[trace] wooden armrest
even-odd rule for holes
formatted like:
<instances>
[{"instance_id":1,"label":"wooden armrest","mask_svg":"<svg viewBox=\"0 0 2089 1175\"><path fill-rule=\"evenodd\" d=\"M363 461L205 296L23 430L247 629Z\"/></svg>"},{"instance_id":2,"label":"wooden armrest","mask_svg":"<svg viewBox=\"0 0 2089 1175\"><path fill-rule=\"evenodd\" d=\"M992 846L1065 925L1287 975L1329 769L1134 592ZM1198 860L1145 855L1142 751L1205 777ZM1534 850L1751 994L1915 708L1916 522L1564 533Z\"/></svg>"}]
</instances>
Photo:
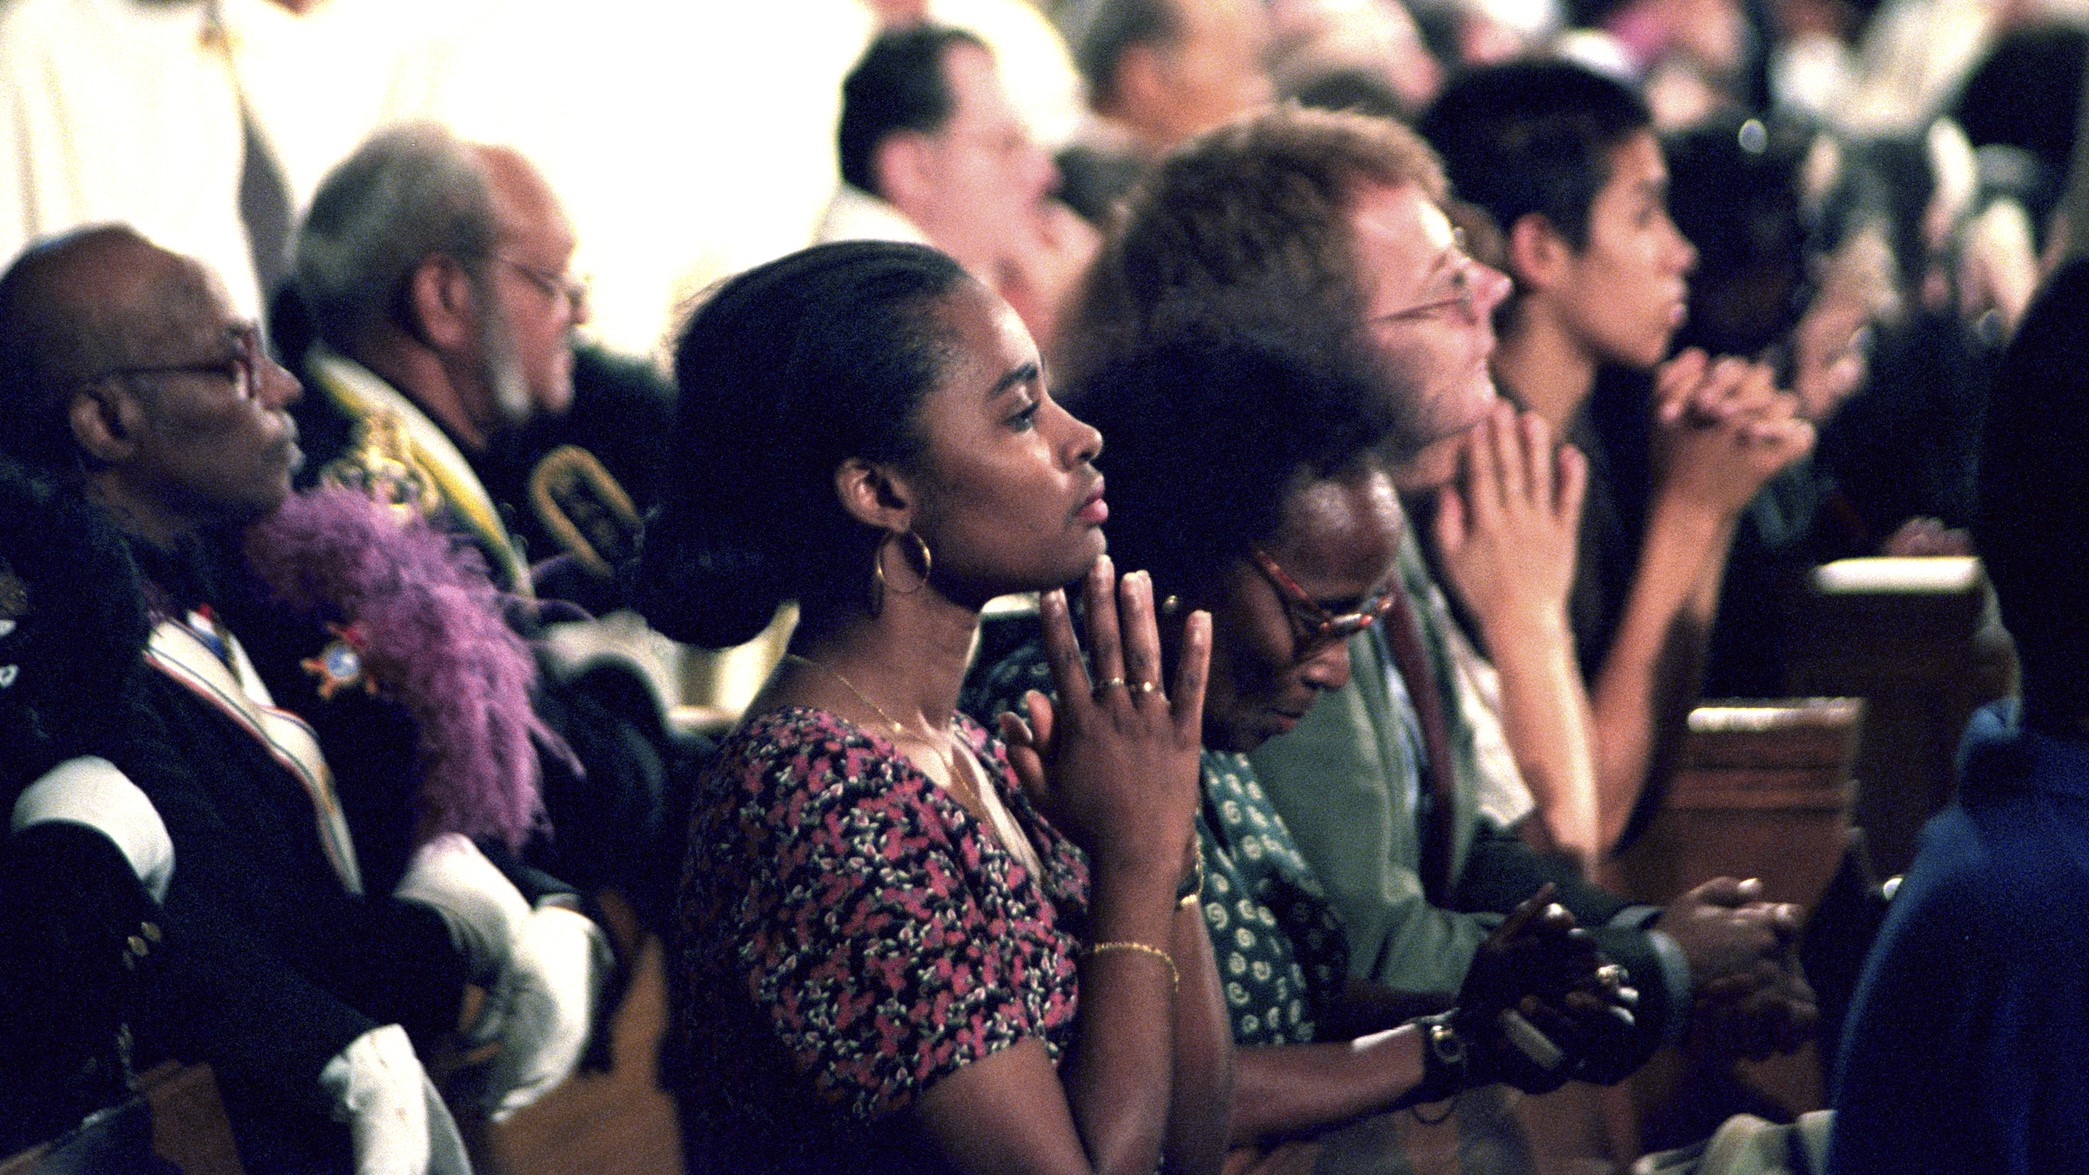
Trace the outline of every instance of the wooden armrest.
<instances>
[{"instance_id":1,"label":"wooden armrest","mask_svg":"<svg viewBox=\"0 0 2089 1175\"><path fill-rule=\"evenodd\" d=\"M1993 627L1991 592L1979 561L1972 557L1938 556L1934 557L1884 557L1837 560L1816 567L1789 638L1797 642L1792 653L1803 661L1815 650L1846 657L1835 649L1910 650L1983 639L1984 630Z\"/></svg>"},{"instance_id":2,"label":"wooden armrest","mask_svg":"<svg viewBox=\"0 0 2089 1175\"><path fill-rule=\"evenodd\" d=\"M1865 700L1864 728L1854 771L1860 782L1854 818L1866 831L1880 867L1888 872L1903 871L1913 856L1921 825L1949 799L1953 785L1955 751L1967 718L1979 706L2012 690L2015 673L2013 646L1999 622L1991 590L1978 561L1967 556L1843 560L1820 566L1785 635L1786 687L1794 692L1859 696Z\"/></svg>"},{"instance_id":3,"label":"wooden armrest","mask_svg":"<svg viewBox=\"0 0 2089 1175\"><path fill-rule=\"evenodd\" d=\"M1847 780L1855 754L1864 711L1862 699L1826 697L1776 700L1715 700L1699 704L1688 717L1688 734L1682 754L1682 774L1698 777L1718 771L1778 770L1818 772L1823 782L1838 786Z\"/></svg>"},{"instance_id":4,"label":"wooden armrest","mask_svg":"<svg viewBox=\"0 0 2089 1175\"><path fill-rule=\"evenodd\" d=\"M1970 556L1926 556L1918 557L1876 557L1841 559L1816 567L1812 580L1815 590L1827 595L1890 594L1911 596L1977 594L1985 580L1979 560Z\"/></svg>"},{"instance_id":5,"label":"wooden armrest","mask_svg":"<svg viewBox=\"0 0 2089 1175\"><path fill-rule=\"evenodd\" d=\"M152 1109L154 1153L178 1166L187 1175L240 1175L244 1171L212 1070L208 1065L167 1062L140 1076L140 1091Z\"/></svg>"}]
</instances>

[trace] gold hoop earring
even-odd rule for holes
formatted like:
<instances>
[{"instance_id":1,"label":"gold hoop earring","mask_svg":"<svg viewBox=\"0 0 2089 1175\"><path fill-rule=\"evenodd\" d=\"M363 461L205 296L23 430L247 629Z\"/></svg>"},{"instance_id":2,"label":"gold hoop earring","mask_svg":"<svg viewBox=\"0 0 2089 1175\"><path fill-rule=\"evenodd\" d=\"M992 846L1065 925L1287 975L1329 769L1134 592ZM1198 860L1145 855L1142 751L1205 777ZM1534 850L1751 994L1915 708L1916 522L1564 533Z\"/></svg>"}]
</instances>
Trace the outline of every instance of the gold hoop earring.
<instances>
[{"instance_id":1,"label":"gold hoop earring","mask_svg":"<svg viewBox=\"0 0 2089 1175\"><path fill-rule=\"evenodd\" d=\"M873 614L881 610L884 595L889 589L893 594L912 595L925 589L932 571L933 555L925 540L910 529L899 532L887 532L873 551ZM898 538L911 540L918 552L917 582L910 588L900 588L892 585L884 570L883 553L889 543Z\"/></svg>"}]
</instances>

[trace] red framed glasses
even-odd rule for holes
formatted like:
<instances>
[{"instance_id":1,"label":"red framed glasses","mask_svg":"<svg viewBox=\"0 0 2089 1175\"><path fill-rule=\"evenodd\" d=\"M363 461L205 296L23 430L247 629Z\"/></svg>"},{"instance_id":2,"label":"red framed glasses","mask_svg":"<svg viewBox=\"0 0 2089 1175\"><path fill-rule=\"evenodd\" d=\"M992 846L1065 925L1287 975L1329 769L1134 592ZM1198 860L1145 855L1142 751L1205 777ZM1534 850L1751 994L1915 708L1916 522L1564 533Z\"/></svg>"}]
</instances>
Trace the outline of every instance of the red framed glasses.
<instances>
[{"instance_id":1,"label":"red framed glasses","mask_svg":"<svg viewBox=\"0 0 2089 1175\"><path fill-rule=\"evenodd\" d=\"M1250 549L1251 561L1270 582L1287 605L1287 613L1292 619L1296 646L1293 659L1304 661L1331 645L1340 643L1379 622L1397 605L1400 586L1396 580L1385 584L1376 595L1366 598L1356 610L1337 614L1331 613L1296 581L1276 560L1260 547Z\"/></svg>"}]
</instances>

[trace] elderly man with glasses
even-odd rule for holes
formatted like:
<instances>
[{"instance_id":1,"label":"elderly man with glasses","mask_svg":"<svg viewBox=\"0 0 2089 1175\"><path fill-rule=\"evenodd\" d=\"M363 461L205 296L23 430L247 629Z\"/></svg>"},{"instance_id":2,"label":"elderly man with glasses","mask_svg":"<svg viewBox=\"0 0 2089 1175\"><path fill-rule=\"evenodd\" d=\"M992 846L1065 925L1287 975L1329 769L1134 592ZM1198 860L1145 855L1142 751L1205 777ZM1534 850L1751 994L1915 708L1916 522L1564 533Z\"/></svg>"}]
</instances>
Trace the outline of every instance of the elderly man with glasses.
<instances>
[{"instance_id":1,"label":"elderly man with glasses","mask_svg":"<svg viewBox=\"0 0 2089 1175\"><path fill-rule=\"evenodd\" d=\"M478 1039L501 1044L485 1076L482 1106L498 1117L534 1100L577 1064L610 961L606 939L567 890L513 857L540 819L528 655L502 625L494 590L425 528L409 533L351 495L292 497L301 448L289 412L301 385L262 351L254 326L236 319L217 275L123 227L98 227L36 245L0 277L0 467L17 500L72 521L29 530L15 517L1 564L8 716L40 699L30 644L99 652L69 672L110 682L95 704L117 720L66 729L48 719L17 723L0 783L15 829L42 821L95 828L119 848L153 899L145 912L81 909L73 941L110 941L129 979L129 1060L202 1059L213 1066L249 1169L468 1170L458 1134L421 1061L460 1027L467 983L487 989ZM93 590L54 590L51 565L99 567ZM63 875L88 893L105 878ZM21 743L54 741L41 757Z\"/></svg>"},{"instance_id":2,"label":"elderly man with glasses","mask_svg":"<svg viewBox=\"0 0 2089 1175\"><path fill-rule=\"evenodd\" d=\"M526 594L532 589L527 563L556 552L523 549L511 527L529 518L525 469L510 473L513 448L532 422L566 416L575 405L575 328L587 321L586 283L570 275L576 233L542 174L513 150L466 143L436 125L410 123L377 133L324 178L293 242L291 292L279 305L300 310L314 340L301 365L313 393L297 411L317 477L364 475L369 461L390 458L408 465L423 507L479 546L505 588ZM276 333L288 339L300 324L279 313Z\"/></svg>"}]
</instances>

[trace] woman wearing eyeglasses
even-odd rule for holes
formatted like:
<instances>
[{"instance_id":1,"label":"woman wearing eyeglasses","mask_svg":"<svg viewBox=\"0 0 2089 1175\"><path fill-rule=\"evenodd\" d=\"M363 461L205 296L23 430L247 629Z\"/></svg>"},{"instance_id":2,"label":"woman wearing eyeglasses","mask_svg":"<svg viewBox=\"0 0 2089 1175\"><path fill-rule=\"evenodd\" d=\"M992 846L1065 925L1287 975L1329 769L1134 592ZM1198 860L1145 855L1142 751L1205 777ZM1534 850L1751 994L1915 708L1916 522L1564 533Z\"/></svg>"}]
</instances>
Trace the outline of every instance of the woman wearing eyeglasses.
<instances>
[{"instance_id":1,"label":"woman wearing eyeglasses","mask_svg":"<svg viewBox=\"0 0 2089 1175\"><path fill-rule=\"evenodd\" d=\"M695 785L689 849L671 963L686 1154L691 1169L739 1172L1215 1170L1222 1149L1231 1065L1225 1020L1203 920L1178 901L1188 867L1209 617L1192 614L1165 679L1147 579L1116 575L1104 552L1100 437L1047 394L1034 345L1012 309L941 254L920 246L859 242L808 249L730 280L694 313L677 346L678 420L661 505L647 524L638 571L638 605L667 635L717 648L751 639L787 599L801 610L788 654ZM1062 703L1041 709L1014 753L955 711L965 664L985 601L1013 591L1044 591L1045 646ZM1086 615L1086 663L1060 586L1079 581Z\"/></svg>"},{"instance_id":2,"label":"woman wearing eyeglasses","mask_svg":"<svg viewBox=\"0 0 2089 1175\"><path fill-rule=\"evenodd\" d=\"M1208 608L1213 630L1200 766L1201 905L1214 943L1236 1049L1229 1169L1306 1161L1321 1142L1300 1140L1385 1110L1447 1098L1478 1085L1505 1080L1533 1090L1552 1089L1574 1072L1575 1058L1600 1036L1630 1024L1622 981L1545 893L1524 905L1482 949L1454 1008L1349 981L1342 928L1327 897L1261 788L1245 753L1290 730L1321 694L1348 681L1348 638L1405 614L1397 553L1403 522L1393 483L1372 453L1387 425L1363 416L1354 385L1332 371L1303 371L1240 337L1192 324L1096 371L1076 391L1080 410L1118 435L1105 466L1111 480L1113 550L1150 570L1163 615ZM1036 705L1048 684L1033 646L1020 649L981 676L973 713ZM1014 744L1023 743L1023 724L1012 716L1000 719Z\"/></svg>"}]
</instances>

